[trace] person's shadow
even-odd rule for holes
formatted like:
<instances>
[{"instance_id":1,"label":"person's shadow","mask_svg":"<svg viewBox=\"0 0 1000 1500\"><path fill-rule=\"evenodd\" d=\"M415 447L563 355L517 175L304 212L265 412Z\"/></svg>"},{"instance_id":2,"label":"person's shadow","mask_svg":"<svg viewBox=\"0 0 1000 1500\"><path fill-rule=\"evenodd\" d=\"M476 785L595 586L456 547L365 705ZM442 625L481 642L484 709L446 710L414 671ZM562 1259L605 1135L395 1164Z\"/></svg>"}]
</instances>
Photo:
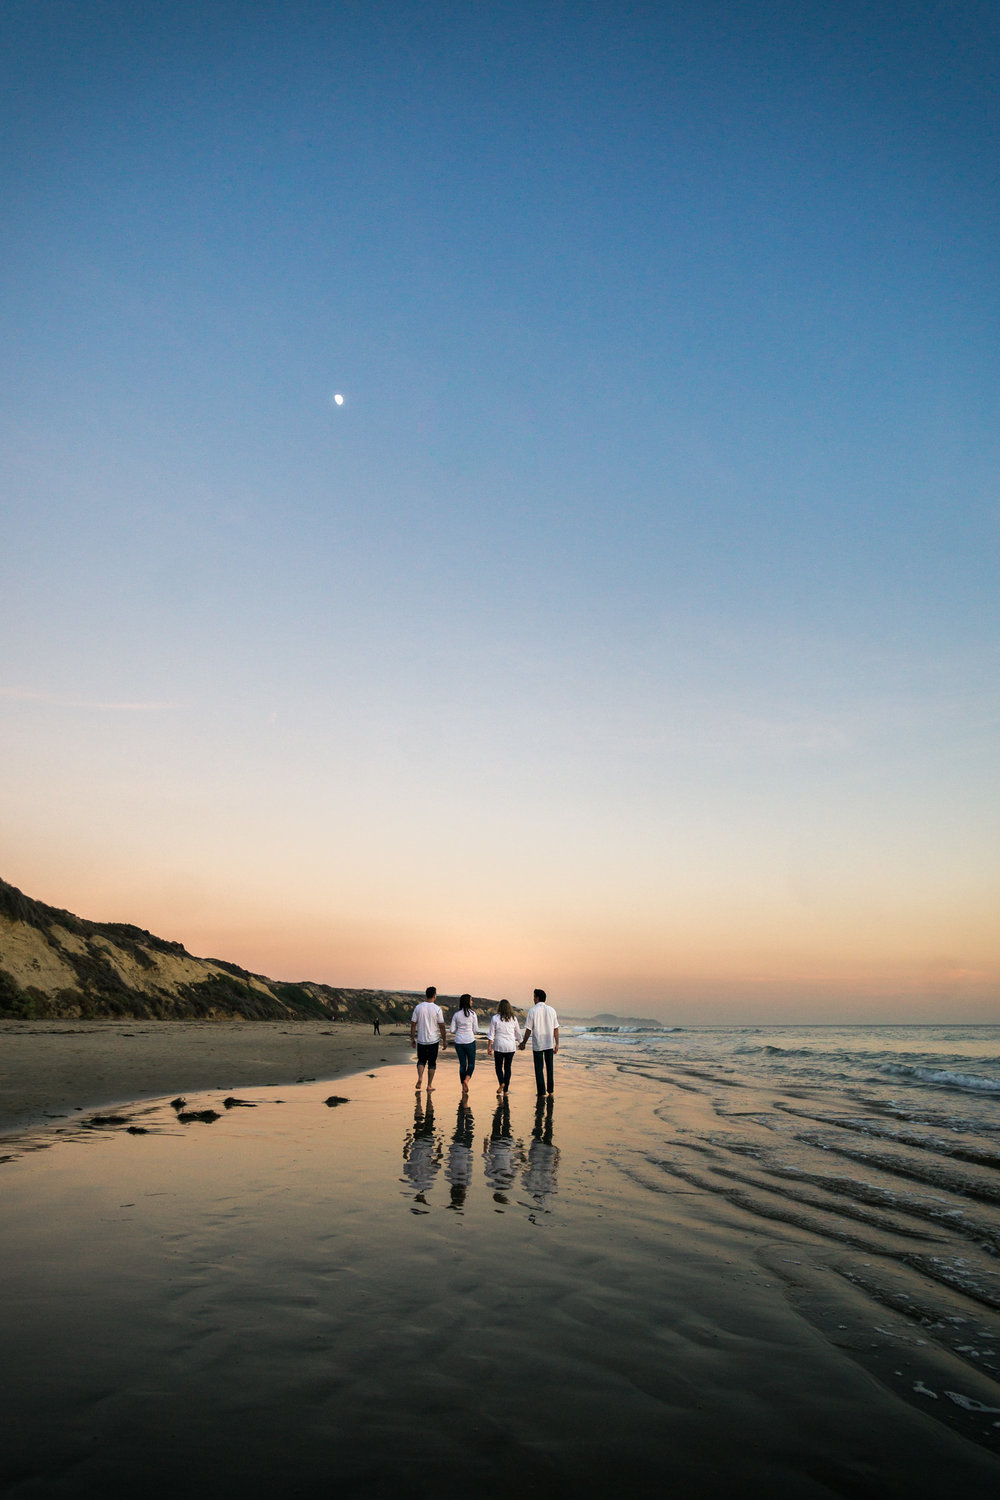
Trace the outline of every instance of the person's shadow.
<instances>
[{"instance_id":1,"label":"person's shadow","mask_svg":"<svg viewBox=\"0 0 1000 1500\"><path fill-rule=\"evenodd\" d=\"M451 1199L449 1208L462 1212L473 1173L473 1147L475 1136L475 1122L471 1110L466 1103L460 1102L458 1106L456 1125L449 1149L445 1175L450 1184Z\"/></svg>"},{"instance_id":2,"label":"person's shadow","mask_svg":"<svg viewBox=\"0 0 1000 1500\"><path fill-rule=\"evenodd\" d=\"M548 1202L557 1190L557 1178L560 1153L553 1140L554 1097L548 1096L537 1100L531 1140L528 1150L522 1181L522 1185L531 1197L537 1210L549 1213Z\"/></svg>"},{"instance_id":3,"label":"person's shadow","mask_svg":"<svg viewBox=\"0 0 1000 1500\"><path fill-rule=\"evenodd\" d=\"M415 1188L414 1203L424 1207L410 1207L413 1213L427 1212L427 1195L441 1167L444 1146L435 1130L433 1103L429 1097L424 1108L418 1095L415 1106L413 1125L406 1133L403 1146L403 1180Z\"/></svg>"}]
</instances>

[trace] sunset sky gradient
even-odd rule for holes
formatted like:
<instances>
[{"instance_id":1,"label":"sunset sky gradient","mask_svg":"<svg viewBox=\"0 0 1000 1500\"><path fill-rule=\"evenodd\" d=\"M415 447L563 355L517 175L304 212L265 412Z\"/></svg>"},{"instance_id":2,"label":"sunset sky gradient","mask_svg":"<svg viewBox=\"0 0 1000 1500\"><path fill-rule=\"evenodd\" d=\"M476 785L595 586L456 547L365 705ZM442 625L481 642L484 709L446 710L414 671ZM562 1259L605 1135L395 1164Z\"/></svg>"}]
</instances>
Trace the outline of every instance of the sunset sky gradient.
<instances>
[{"instance_id":1,"label":"sunset sky gradient","mask_svg":"<svg viewBox=\"0 0 1000 1500\"><path fill-rule=\"evenodd\" d=\"M1000 1020L1000 852L997 535L1000 518L1000 104L997 6L947 3L358 3L11 0L1 12L0 531L0 875L35 897L95 919L127 921L279 978L507 995L520 1004L539 983L564 1010L639 1012L672 1021Z\"/></svg>"}]
</instances>

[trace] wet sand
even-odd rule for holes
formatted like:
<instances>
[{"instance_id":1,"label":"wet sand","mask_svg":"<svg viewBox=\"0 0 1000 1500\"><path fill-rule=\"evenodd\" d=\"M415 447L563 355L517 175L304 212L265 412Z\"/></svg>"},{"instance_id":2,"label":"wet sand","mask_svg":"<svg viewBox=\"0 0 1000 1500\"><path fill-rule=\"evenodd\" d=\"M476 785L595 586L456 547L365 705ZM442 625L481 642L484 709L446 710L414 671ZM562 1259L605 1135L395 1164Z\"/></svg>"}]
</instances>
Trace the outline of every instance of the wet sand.
<instances>
[{"instance_id":1,"label":"wet sand","mask_svg":"<svg viewBox=\"0 0 1000 1500\"><path fill-rule=\"evenodd\" d=\"M189 1094L190 1112L213 1111L215 1121L183 1121L164 1097L121 1112L117 1126L75 1118L8 1138L0 1171L5 1430L0 1446L0 1494L22 1500L126 1499L149 1488L202 1489L215 1495L482 1496L578 1496L610 1488L696 1499L811 1500L832 1496L935 1500L944 1493L994 1500L1000 1478L998 1458L941 1421L948 1371L933 1375L920 1339L892 1355L910 1385L921 1370L938 1394L907 1399L865 1362L873 1331L848 1291L812 1286L811 1239L791 1226L759 1224L687 1185L652 1191L638 1179L650 1159L644 1124L661 1097L638 1078L611 1082L561 1054L555 1101L537 1108L528 1059L517 1059L508 1109L497 1107L490 1070L479 1060L469 1110L462 1110L453 1059L441 1064L433 1097L414 1095L412 1066L393 1065L293 1088L240 1090L249 1107L226 1107L218 1089ZM698 1103L676 1100L674 1121L696 1144L707 1128ZM804 1286L816 1295L805 1316L798 1300Z\"/></svg>"},{"instance_id":2,"label":"wet sand","mask_svg":"<svg viewBox=\"0 0 1000 1500\"><path fill-rule=\"evenodd\" d=\"M69 1020L65 1021L0 1021L0 1134L84 1110L147 1098L209 1088L233 1089L253 1085L288 1084L304 1078L333 1078L410 1055L408 1029L396 1023L384 1023L381 1038L373 1035L370 1023L217 1021Z\"/></svg>"}]
</instances>

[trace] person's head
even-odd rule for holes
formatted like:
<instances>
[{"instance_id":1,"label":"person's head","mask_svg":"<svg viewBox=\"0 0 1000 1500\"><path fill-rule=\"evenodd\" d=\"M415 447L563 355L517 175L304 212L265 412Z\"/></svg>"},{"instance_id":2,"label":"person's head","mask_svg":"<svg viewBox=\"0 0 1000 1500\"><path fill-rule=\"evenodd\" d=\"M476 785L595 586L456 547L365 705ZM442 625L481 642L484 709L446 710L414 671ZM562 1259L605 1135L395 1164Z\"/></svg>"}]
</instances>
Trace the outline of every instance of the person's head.
<instances>
[{"instance_id":1,"label":"person's head","mask_svg":"<svg viewBox=\"0 0 1000 1500\"><path fill-rule=\"evenodd\" d=\"M471 1002L471 995L467 993L460 996L460 1006L467 1017L470 1014L472 1009Z\"/></svg>"},{"instance_id":2,"label":"person's head","mask_svg":"<svg viewBox=\"0 0 1000 1500\"><path fill-rule=\"evenodd\" d=\"M544 990L536 988L533 993L535 1003L546 1003L546 993Z\"/></svg>"},{"instance_id":3,"label":"person's head","mask_svg":"<svg viewBox=\"0 0 1000 1500\"><path fill-rule=\"evenodd\" d=\"M436 997L437 991L435 986L428 986L425 991L425 996L428 1001L433 1001Z\"/></svg>"},{"instance_id":4,"label":"person's head","mask_svg":"<svg viewBox=\"0 0 1000 1500\"><path fill-rule=\"evenodd\" d=\"M507 1022L513 1019L513 1010L508 1000L505 998L499 1002L498 1015L501 1020Z\"/></svg>"}]
</instances>

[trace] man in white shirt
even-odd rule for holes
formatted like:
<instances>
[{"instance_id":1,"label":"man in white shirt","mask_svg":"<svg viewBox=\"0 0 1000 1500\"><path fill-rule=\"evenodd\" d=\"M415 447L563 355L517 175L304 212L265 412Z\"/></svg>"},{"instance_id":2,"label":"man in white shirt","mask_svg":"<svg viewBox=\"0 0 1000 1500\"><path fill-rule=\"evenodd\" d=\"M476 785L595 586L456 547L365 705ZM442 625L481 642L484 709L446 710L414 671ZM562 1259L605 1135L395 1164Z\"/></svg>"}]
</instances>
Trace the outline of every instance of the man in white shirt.
<instances>
[{"instance_id":1,"label":"man in white shirt","mask_svg":"<svg viewBox=\"0 0 1000 1500\"><path fill-rule=\"evenodd\" d=\"M526 1015L524 1037L518 1050L524 1050L528 1039L531 1039L537 1094L541 1097L554 1095L554 1055L559 1049L559 1035L558 1018L554 1008L547 1004L545 991L534 989L534 1003ZM543 1083L543 1068L547 1087Z\"/></svg>"},{"instance_id":2,"label":"man in white shirt","mask_svg":"<svg viewBox=\"0 0 1000 1500\"><path fill-rule=\"evenodd\" d=\"M433 1091L433 1078L435 1073L440 1043L447 1044L444 1014L436 1000L436 988L430 985L425 992L426 998L415 1007L410 1024L411 1045L417 1049L417 1092L422 1088L425 1065L428 1071L427 1093Z\"/></svg>"}]
</instances>

